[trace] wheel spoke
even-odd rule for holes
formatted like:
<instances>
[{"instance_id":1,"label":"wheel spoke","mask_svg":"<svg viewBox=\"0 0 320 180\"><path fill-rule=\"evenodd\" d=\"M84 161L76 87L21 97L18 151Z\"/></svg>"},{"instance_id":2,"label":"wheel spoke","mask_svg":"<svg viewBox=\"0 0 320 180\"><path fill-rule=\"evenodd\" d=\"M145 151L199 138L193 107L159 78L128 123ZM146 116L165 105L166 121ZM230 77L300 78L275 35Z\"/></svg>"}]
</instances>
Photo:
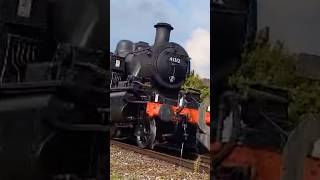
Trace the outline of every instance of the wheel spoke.
<instances>
[{"instance_id":1,"label":"wheel spoke","mask_svg":"<svg viewBox=\"0 0 320 180\"><path fill-rule=\"evenodd\" d=\"M143 124L137 127L141 128L141 130L143 133L144 134L136 137L137 145L142 148L153 147L153 143L154 143L156 130L155 125L155 121L153 120L149 120L151 121L147 121Z\"/></svg>"}]
</instances>

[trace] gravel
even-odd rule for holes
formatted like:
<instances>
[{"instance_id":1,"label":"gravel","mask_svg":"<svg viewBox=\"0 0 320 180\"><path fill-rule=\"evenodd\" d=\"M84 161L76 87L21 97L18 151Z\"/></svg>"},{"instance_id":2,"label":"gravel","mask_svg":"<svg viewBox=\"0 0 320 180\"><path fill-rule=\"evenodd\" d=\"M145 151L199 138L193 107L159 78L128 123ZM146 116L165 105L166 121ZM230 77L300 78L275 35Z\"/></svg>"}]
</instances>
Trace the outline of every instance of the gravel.
<instances>
[{"instance_id":1,"label":"gravel","mask_svg":"<svg viewBox=\"0 0 320 180\"><path fill-rule=\"evenodd\" d=\"M145 155L129 151L116 146L117 145L110 145L110 179L113 180L119 179L128 180L162 180L166 179L173 180L179 179L184 180L209 180L209 175L205 172L194 172L191 170L168 163L167 162L151 158Z\"/></svg>"}]
</instances>

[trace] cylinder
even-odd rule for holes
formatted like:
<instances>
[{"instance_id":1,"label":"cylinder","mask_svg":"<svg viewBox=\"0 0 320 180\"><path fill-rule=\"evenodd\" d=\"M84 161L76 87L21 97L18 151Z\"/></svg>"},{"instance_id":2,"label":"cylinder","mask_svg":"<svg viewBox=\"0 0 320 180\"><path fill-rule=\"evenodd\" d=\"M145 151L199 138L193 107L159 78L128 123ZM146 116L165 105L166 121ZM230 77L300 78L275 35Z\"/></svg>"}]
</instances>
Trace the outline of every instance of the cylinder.
<instances>
[{"instance_id":1,"label":"cylinder","mask_svg":"<svg viewBox=\"0 0 320 180\"><path fill-rule=\"evenodd\" d=\"M110 93L110 104L112 105L111 108L110 114L111 118L111 123L113 123L126 122L126 118L127 116L126 112L127 104L124 99L127 94L127 92L123 91L119 92L114 92Z\"/></svg>"}]
</instances>

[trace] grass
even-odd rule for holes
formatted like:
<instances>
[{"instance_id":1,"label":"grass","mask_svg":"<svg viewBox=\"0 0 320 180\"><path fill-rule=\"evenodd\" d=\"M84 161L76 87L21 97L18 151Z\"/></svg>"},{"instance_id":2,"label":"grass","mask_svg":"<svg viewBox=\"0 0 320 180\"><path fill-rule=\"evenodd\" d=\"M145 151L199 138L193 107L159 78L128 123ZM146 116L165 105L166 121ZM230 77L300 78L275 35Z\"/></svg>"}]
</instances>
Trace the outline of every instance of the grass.
<instances>
[{"instance_id":1,"label":"grass","mask_svg":"<svg viewBox=\"0 0 320 180\"><path fill-rule=\"evenodd\" d=\"M111 174L110 176L110 180L125 180L123 179L130 180L139 180L139 178L133 177L125 177L118 174ZM162 179L163 178L159 179L162 180Z\"/></svg>"},{"instance_id":2,"label":"grass","mask_svg":"<svg viewBox=\"0 0 320 180\"><path fill-rule=\"evenodd\" d=\"M123 177L119 175L115 174L114 174L110 176L110 180L119 180L123 179Z\"/></svg>"},{"instance_id":3,"label":"grass","mask_svg":"<svg viewBox=\"0 0 320 180\"><path fill-rule=\"evenodd\" d=\"M199 173L200 166L200 162L201 158L202 157L198 156L194 164L194 173Z\"/></svg>"}]
</instances>

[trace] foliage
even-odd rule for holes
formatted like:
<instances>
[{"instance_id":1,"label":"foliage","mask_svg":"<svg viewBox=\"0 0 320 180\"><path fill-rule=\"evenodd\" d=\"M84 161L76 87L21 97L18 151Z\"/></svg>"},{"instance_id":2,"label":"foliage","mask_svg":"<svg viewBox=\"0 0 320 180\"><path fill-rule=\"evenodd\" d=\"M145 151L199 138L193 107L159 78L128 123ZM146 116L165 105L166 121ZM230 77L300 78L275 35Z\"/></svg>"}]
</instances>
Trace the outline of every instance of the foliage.
<instances>
[{"instance_id":1,"label":"foliage","mask_svg":"<svg viewBox=\"0 0 320 180\"><path fill-rule=\"evenodd\" d=\"M198 74L196 74L193 70L187 78L183 86L183 89L187 89L189 88L193 89L200 90L201 94L201 99L203 99L210 96L210 87L205 84Z\"/></svg>"},{"instance_id":2,"label":"foliage","mask_svg":"<svg viewBox=\"0 0 320 180\"><path fill-rule=\"evenodd\" d=\"M320 87L319 82L312 80L300 77L296 73L295 64L296 56L291 54L285 49L284 44L280 42L277 42L273 45L267 44L261 47L257 47L251 52L243 54L242 64L236 73L233 74L229 79L230 84L241 89L246 88L248 84L255 83L283 88L287 90L290 98L289 109L289 120L296 123L301 116L320 112L320 98L319 93Z\"/></svg>"},{"instance_id":3,"label":"foliage","mask_svg":"<svg viewBox=\"0 0 320 180\"><path fill-rule=\"evenodd\" d=\"M110 176L110 180L119 180L124 178L117 174L113 174Z\"/></svg>"}]
</instances>

